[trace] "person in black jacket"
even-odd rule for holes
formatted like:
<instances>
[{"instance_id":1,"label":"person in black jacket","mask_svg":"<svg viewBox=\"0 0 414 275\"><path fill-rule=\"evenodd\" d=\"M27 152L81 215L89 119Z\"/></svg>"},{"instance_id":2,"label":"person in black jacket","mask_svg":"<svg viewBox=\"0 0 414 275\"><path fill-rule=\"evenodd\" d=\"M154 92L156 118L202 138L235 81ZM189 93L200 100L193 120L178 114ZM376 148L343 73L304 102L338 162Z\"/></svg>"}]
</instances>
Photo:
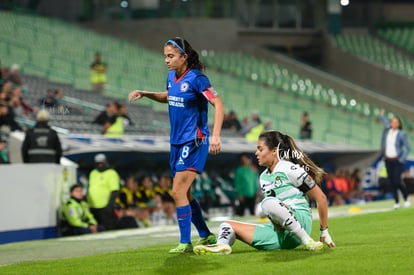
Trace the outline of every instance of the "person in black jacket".
<instances>
[{"instance_id":1,"label":"person in black jacket","mask_svg":"<svg viewBox=\"0 0 414 275\"><path fill-rule=\"evenodd\" d=\"M62 154L62 150L60 140L56 131L51 128L48 124L49 117L49 113L45 110L40 110L37 115L36 120L36 124L33 129L29 129L26 133L26 135L21 148L23 161L25 163L55 163L59 164Z\"/></svg>"},{"instance_id":2,"label":"person in black jacket","mask_svg":"<svg viewBox=\"0 0 414 275\"><path fill-rule=\"evenodd\" d=\"M94 119L92 122L93 124L104 125L107 121L109 117L109 116L113 115L111 113L111 104L113 103L107 103L104 110L99 113Z\"/></svg>"}]
</instances>

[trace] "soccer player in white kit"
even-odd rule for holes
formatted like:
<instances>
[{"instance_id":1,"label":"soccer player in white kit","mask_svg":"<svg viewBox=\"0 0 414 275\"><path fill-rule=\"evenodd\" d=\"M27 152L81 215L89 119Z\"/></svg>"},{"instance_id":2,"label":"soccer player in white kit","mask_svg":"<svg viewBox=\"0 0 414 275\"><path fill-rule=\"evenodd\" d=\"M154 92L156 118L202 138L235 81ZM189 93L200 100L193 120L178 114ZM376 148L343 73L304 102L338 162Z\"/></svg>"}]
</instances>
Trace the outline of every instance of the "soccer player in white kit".
<instances>
[{"instance_id":1,"label":"soccer player in white kit","mask_svg":"<svg viewBox=\"0 0 414 275\"><path fill-rule=\"evenodd\" d=\"M305 249L313 251L322 249L325 243L330 247L334 247L335 245L328 231L328 206L326 197L318 184L323 178L324 172L298 148L294 140L289 136L277 131L267 131L260 135L257 144L256 156L260 166L267 167L260 177L260 184L264 197L261 205L263 213L270 219L271 223L267 224L253 224L230 220L220 224L217 244L211 245L201 245L194 247L194 252L199 255L216 253L227 254L232 252L231 246L236 238L259 250L270 250L293 249L303 244ZM320 241L314 241L310 236L312 225L312 212L306 197L316 201L320 224Z\"/></svg>"}]
</instances>

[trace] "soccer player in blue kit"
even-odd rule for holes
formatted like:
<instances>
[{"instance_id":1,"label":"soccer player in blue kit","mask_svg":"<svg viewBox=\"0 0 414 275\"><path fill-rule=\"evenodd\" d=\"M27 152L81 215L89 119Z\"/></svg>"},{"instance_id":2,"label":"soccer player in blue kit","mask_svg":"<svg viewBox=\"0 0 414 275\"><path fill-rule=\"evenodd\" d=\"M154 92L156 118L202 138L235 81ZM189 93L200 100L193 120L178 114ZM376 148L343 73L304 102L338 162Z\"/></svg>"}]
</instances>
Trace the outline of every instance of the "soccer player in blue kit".
<instances>
[{"instance_id":1,"label":"soccer player in blue kit","mask_svg":"<svg viewBox=\"0 0 414 275\"><path fill-rule=\"evenodd\" d=\"M176 207L176 211L180 234L180 240L179 245L168 252L173 253L184 253L193 251L191 240L191 222L196 226L200 239L196 244L212 244L216 243L216 237L208 228L203 217L200 205L196 199L192 197L191 186L197 174L203 172L208 153L219 154L221 146L220 136L224 115L224 104L212 86L207 76L203 74L204 66L199 59L199 55L185 39L177 37L167 41L164 46L164 59L169 71L166 84L166 92L153 92L137 90L131 91L128 96L130 102L138 100L144 97L162 103L168 103L170 123L170 167L173 180L172 192ZM214 122L211 137L208 126L208 102L214 107Z\"/></svg>"}]
</instances>

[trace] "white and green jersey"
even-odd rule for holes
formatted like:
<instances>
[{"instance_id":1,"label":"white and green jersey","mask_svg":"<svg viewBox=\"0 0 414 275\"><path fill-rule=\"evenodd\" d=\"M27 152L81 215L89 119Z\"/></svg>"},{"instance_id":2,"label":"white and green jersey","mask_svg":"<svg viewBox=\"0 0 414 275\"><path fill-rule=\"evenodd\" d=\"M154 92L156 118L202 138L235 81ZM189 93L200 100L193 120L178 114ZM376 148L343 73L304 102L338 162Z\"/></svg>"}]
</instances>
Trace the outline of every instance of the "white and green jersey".
<instances>
[{"instance_id":1,"label":"white and green jersey","mask_svg":"<svg viewBox=\"0 0 414 275\"><path fill-rule=\"evenodd\" d=\"M281 201L292 209L305 209L309 210L309 204L305 195L306 192L313 188L316 184L312 177L306 172L304 168L297 164L284 160L280 160L275 167L271 174L267 168L260 176L260 186L264 196L266 197L271 196L277 197Z\"/></svg>"}]
</instances>

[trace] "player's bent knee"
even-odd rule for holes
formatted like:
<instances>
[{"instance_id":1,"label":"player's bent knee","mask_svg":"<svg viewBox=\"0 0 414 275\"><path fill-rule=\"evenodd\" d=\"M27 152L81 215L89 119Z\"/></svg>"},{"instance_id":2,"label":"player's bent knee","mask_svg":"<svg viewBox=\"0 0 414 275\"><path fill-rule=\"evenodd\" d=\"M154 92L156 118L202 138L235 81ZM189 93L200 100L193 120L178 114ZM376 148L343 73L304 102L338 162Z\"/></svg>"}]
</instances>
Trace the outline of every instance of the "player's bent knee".
<instances>
[{"instance_id":1,"label":"player's bent knee","mask_svg":"<svg viewBox=\"0 0 414 275\"><path fill-rule=\"evenodd\" d=\"M267 216L274 210L275 206L279 205L280 201L280 200L274 197L267 197L262 200L261 205L262 213Z\"/></svg>"}]
</instances>

